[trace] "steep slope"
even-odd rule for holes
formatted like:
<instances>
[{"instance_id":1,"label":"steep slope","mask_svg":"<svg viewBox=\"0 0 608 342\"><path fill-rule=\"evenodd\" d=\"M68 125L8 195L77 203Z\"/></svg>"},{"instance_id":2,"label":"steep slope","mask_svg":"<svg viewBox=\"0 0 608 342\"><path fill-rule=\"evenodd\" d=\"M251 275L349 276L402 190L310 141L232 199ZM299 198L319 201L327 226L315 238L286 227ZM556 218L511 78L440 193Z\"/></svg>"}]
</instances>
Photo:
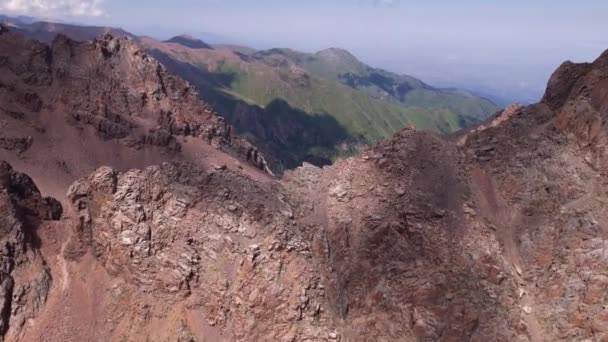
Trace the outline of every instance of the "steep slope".
<instances>
[{"instance_id":1,"label":"steep slope","mask_svg":"<svg viewBox=\"0 0 608 342\"><path fill-rule=\"evenodd\" d=\"M313 55L296 56L295 61L311 73L320 77L333 78L351 87L364 91L373 97L385 100L391 100L405 105L425 108L438 111L444 110L447 117L452 113L456 116L455 125L448 129L453 130L465 127L479 122L497 110L496 106L490 101L456 89L440 89L434 88L411 76L395 74L381 69L372 68L364 64L346 50L334 48L319 51Z\"/></svg>"},{"instance_id":2,"label":"steep slope","mask_svg":"<svg viewBox=\"0 0 608 342\"><path fill-rule=\"evenodd\" d=\"M20 338L19 333L24 326L37 316L44 308L53 280L48 266L40 251L40 238L37 230L50 228L53 224L50 220L58 220L62 213L61 204L54 199L48 197L43 198L33 181L26 175L14 171L10 165L0 160L0 238L2 245L0 264L0 335L13 339Z\"/></svg>"},{"instance_id":3,"label":"steep slope","mask_svg":"<svg viewBox=\"0 0 608 342\"><path fill-rule=\"evenodd\" d=\"M232 127L216 114L210 106L200 100L196 91L190 84L170 74L157 62L126 38L118 39L108 35L87 43L79 43L59 35L50 47L10 32L3 28L0 33L0 148L0 157L53 187L51 194L59 198L65 194L65 189L74 179L92 171L101 165L112 165L122 169L145 166L171 160L190 160L208 164L217 163L236 168L236 159L243 159L243 167L247 167L247 162L256 167L267 170L265 159L253 146L234 134ZM230 152L234 161L227 162L219 150Z\"/></svg>"},{"instance_id":4,"label":"steep slope","mask_svg":"<svg viewBox=\"0 0 608 342\"><path fill-rule=\"evenodd\" d=\"M355 72L360 79L364 73L389 73L369 68L344 50L332 49L312 55L286 49L277 49L247 53L242 49L234 49L218 46L214 51L190 49L182 45L162 43L143 37L141 43L171 70L197 85L203 97L210 100L218 111L241 132L250 136L269 155L278 156L280 168L292 168L305 161L321 164L329 163L335 156L352 154L358 145L372 143L389 136L402 127L415 126L420 129L449 132L475 122L497 110L496 106L486 100L431 88L412 78L390 74L394 84L382 86L398 89L407 81L412 83L412 92L402 99L378 94L386 94L384 89L352 85L341 79L339 75Z\"/></svg>"}]
</instances>

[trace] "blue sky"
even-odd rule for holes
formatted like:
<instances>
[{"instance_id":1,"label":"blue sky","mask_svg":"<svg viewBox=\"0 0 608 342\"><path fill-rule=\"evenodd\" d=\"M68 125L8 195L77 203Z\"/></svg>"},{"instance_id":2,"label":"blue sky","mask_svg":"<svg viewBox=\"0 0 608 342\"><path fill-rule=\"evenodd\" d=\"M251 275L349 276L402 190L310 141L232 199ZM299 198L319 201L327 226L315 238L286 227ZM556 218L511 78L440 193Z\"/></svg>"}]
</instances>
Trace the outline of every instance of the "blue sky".
<instances>
[{"instance_id":1,"label":"blue sky","mask_svg":"<svg viewBox=\"0 0 608 342\"><path fill-rule=\"evenodd\" d=\"M215 42L219 40L261 48L289 47L306 51L314 51L333 46L346 48L367 63L401 73L411 74L433 84L444 86L459 86L503 96L511 100L532 101L541 96L548 76L563 60L590 61L608 47L608 21L604 18L608 10L608 1L590 0L567 1L529 0L494 1L490 0L317 0L175 0L171 1L149 0L0 0L0 12L58 18L85 23L120 26L137 33L162 38L179 33L190 33Z\"/></svg>"}]
</instances>

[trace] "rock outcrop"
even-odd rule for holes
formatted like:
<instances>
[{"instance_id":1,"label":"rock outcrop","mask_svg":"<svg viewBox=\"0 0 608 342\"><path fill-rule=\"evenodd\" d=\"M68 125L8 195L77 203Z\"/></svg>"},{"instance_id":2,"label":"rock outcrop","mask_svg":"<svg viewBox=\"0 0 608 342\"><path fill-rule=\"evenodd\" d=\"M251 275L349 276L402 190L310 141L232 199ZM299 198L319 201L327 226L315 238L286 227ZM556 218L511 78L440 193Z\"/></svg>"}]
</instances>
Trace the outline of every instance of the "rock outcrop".
<instances>
[{"instance_id":1,"label":"rock outcrop","mask_svg":"<svg viewBox=\"0 0 608 342\"><path fill-rule=\"evenodd\" d=\"M0 137L0 148L10 151L14 151L18 153L22 153L28 150L31 146L33 142L33 137Z\"/></svg>"},{"instance_id":2,"label":"rock outcrop","mask_svg":"<svg viewBox=\"0 0 608 342\"><path fill-rule=\"evenodd\" d=\"M38 249L40 244L37 230L42 228L45 220L58 220L62 213L62 207L57 201L51 198L43 198L33 181L26 175L14 171L10 165L4 162L0 162L0 297L0 334L17 339L25 324L30 320L34 319L40 310L44 307L52 282L50 271Z\"/></svg>"},{"instance_id":3,"label":"rock outcrop","mask_svg":"<svg viewBox=\"0 0 608 342\"><path fill-rule=\"evenodd\" d=\"M57 160L44 160L57 153L75 156L76 161L64 158L70 168L81 171L86 164L86 173L80 171L77 176L83 176L103 163L133 167L143 167L165 161L193 161L204 164L211 164L217 155L227 154L272 175L264 156L246 140L236 135L232 127L216 114L211 106L200 99L197 90L187 82L167 72L164 66L148 55L130 38L116 38L108 34L89 42L77 42L59 34L49 46L6 30L0 36L0 128L0 158L15 163L30 160L37 160L30 166L33 173L48 173L48 165L56 164ZM60 170L52 170L60 175L59 179L68 177ZM89 150L76 149L81 145L87 145ZM39 169L41 164L47 164L47 169ZM112 155L108 150L119 151Z\"/></svg>"},{"instance_id":4,"label":"rock outcrop","mask_svg":"<svg viewBox=\"0 0 608 342\"><path fill-rule=\"evenodd\" d=\"M110 168L101 168L87 179L80 180L69 189L68 196L77 221L76 232L66 250L69 258L77 260L85 252L90 252L103 264L110 275L124 279L129 286L134 286L138 292L163 301L165 305L185 305L192 314L199 316L200 325L179 325L197 336L221 334L225 339L244 340L279 340L290 334L315 339L329 336L333 331L326 322L332 317L320 311L325 308L323 292L319 287L319 279L309 268L311 253L309 244L299 232L293 229L295 224L289 203L272 191L260 187L246 178L227 170L202 170L187 164L164 164L156 167L120 173ZM144 320L132 329L131 339L145 333L153 322ZM150 308L154 313L161 308L153 304Z\"/></svg>"},{"instance_id":5,"label":"rock outcrop","mask_svg":"<svg viewBox=\"0 0 608 342\"><path fill-rule=\"evenodd\" d=\"M185 81L168 73L162 65L149 56L128 38L116 38L110 35L106 35L95 40L91 43L80 43L59 34L52 44L52 68L57 86L71 89L61 94L58 100L69 106L73 119L87 125L93 125L103 139L122 139L134 133L146 136L141 142L159 146L168 145L174 151L176 142L168 143L171 139L166 134L197 137L235 154L253 148L250 144L234 135L232 127L214 112L213 108L199 99L196 89ZM164 132L166 137L159 139L159 133L152 133L152 138L144 133L136 133L146 125L156 125L156 132ZM101 66L103 71L88 67L88 63ZM83 98L88 100L76 102L70 98ZM91 84L91 79L95 79L96 85ZM266 166L255 164L263 169ZM146 120L145 124L136 122ZM246 158L246 154L240 157Z\"/></svg>"}]
</instances>

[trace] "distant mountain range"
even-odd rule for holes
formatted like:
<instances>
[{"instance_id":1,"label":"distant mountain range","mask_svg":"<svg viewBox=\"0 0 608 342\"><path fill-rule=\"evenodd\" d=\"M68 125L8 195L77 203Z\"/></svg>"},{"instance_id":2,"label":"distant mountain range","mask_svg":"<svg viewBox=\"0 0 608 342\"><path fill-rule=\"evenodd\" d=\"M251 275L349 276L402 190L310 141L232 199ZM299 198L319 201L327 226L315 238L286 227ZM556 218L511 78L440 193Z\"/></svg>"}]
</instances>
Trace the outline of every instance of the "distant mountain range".
<instances>
[{"instance_id":1,"label":"distant mountain range","mask_svg":"<svg viewBox=\"0 0 608 342\"><path fill-rule=\"evenodd\" d=\"M55 23L14 21L7 20L24 35L49 43L56 34L64 34L76 40L89 40L106 33L134 38L154 57L163 63L168 69L196 86L202 98L213 105L217 111L243 135L247 137L263 150L276 171L295 167L306 161L319 165L328 164L338 156L350 155L359 148L390 136L400 129L408 126L448 133L479 122L500 109L491 101L462 90L434 88L415 78L367 66L346 50L331 48L312 54L286 49L275 49L259 51L247 47L223 45L212 46L192 36L183 35L160 41L147 37L139 37L117 28L82 26Z\"/></svg>"},{"instance_id":2,"label":"distant mountain range","mask_svg":"<svg viewBox=\"0 0 608 342\"><path fill-rule=\"evenodd\" d=\"M164 42L171 43L175 43L180 44L189 48L196 49L213 49L211 46L201 40L194 37L190 35L185 34L183 35L176 36Z\"/></svg>"},{"instance_id":3,"label":"distant mountain range","mask_svg":"<svg viewBox=\"0 0 608 342\"><path fill-rule=\"evenodd\" d=\"M9 16L1 14L0 15L0 22L10 22L20 24L30 24L38 21L41 21L36 18L28 16Z\"/></svg>"},{"instance_id":4,"label":"distant mountain range","mask_svg":"<svg viewBox=\"0 0 608 342\"><path fill-rule=\"evenodd\" d=\"M63 34L75 40L84 41L93 39L97 37L108 33L120 37L124 37L135 38L136 36L124 30L119 28L96 26L83 26L71 24L53 22L37 21L33 18L27 17L23 17L13 18L0 15L0 22L2 22L11 28L13 32L22 34L30 38L35 39L48 44L59 34Z\"/></svg>"},{"instance_id":5,"label":"distant mountain range","mask_svg":"<svg viewBox=\"0 0 608 342\"><path fill-rule=\"evenodd\" d=\"M390 136L399 129L410 126L447 133L478 122L499 109L490 101L459 90L434 88L413 77L399 75L367 66L347 51L333 48L310 54L287 49L256 50L232 46L218 46L214 49L192 49L189 44L176 43L179 37L163 43L149 38L140 38L142 45L173 72L180 75L198 87L202 97L206 99L242 133L251 136L258 145L271 152L265 154L278 157L286 168L294 167L304 160L318 164L329 163L335 156L351 153L358 144L369 144Z\"/></svg>"}]
</instances>

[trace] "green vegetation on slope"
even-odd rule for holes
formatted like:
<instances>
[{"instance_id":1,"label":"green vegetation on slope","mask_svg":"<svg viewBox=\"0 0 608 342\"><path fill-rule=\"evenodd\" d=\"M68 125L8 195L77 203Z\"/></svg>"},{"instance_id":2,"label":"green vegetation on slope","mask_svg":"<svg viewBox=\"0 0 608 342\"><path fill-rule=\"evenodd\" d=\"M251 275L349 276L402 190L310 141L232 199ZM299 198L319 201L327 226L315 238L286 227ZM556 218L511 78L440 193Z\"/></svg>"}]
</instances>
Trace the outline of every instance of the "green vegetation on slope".
<instances>
[{"instance_id":1,"label":"green vegetation on slope","mask_svg":"<svg viewBox=\"0 0 608 342\"><path fill-rule=\"evenodd\" d=\"M151 50L152 54L172 70L197 86L203 98L212 103L221 114L243 134L247 135L273 159L275 169L292 168L306 161L321 164L329 163L335 157L351 154L358 144L369 144L390 136L400 129L409 126L445 133L450 132L479 121L499 109L489 101L454 91L435 89L412 77L399 75L366 66L345 50L329 49L311 55L287 49L276 49L247 53L242 49L193 49L166 43Z\"/></svg>"},{"instance_id":2,"label":"green vegetation on slope","mask_svg":"<svg viewBox=\"0 0 608 342\"><path fill-rule=\"evenodd\" d=\"M453 113L459 117L459 123L454 129L459 129L482 120L499 109L495 104L486 99L470 95L463 91L436 89L411 76L394 74L385 70L372 68L361 63L347 51L333 48L322 51L309 58L300 58L300 65L311 73L320 77L331 78L358 90L364 91L369 95L375 98L380 98L384 101L393 101L408 106L422 107L434 112ZM332 73L327 70L327 65L338 72ZM325 65L326 69L319 68L319 65Z\"/></svg>"},{"instance_id":3,"label":"green vegetation on slope","mask_svg":"<svg viewBox=\"0 0 608 342\"><path fill-rule=\"evenodd\" d=\"M296 69L288 63L278 63L271 74L253 70L239 69L236 65L223 64L219 71L232 74L234 78L230 85L230 91L239 95L251 102L263 107L277 99L284 100L294 107L313 115L317 113L326 113L336 118L350 133L352 137L359 138L363 142L373 142L391 135L401 128L409 126L442 132L450 132L462 128L463 122L459 113L471 113L470 118L475 118L481 112L486 115L497 110L488 100L485 108L476 108L480 99L460 96L421 88L407 94L404 102L377 97L331 78L321 78ZM311 61L316 67L324 64Z\"/></svg>"}]
</instances>

